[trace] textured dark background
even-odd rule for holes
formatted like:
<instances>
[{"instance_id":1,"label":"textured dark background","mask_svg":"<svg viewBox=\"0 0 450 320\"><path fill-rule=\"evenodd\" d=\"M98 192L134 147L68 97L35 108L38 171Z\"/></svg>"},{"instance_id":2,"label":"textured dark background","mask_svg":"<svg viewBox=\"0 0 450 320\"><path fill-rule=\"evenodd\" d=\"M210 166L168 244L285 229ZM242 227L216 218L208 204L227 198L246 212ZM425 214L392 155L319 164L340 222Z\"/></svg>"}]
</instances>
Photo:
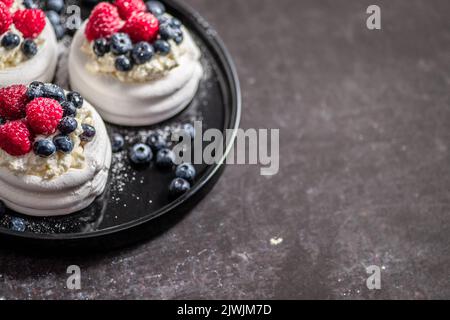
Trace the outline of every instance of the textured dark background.
<instances>
[{"instance_id":1,"label":"textured dark background","mask_svg":"<svg viewBox=\"0 0 450 320\"><path fill-rule=\"evenodd\" d=\"M45 257L24 255L6 250L0 251L0 298L164 298L338 298L450 298L450 195L450 91L450 2L446 0L349 1L249 0L188 0L217 29L234 57L242 83L243 95L243 128L279 128L281 136L281 165L279 174L269 178L260 176L258 166L230 166L211 194L189 215L177 225L152 241L122 251L85 257ZM65 290L66 266L77 263L82 269L82 291ZM365 28L366 9L369 4L379 4L382 10L382 31L370 31ZM365 267L376 264L382 268L382 290L374 291L367 290ZM281 244L271 244L271 238L283 238Z\"/></svg>"}]
</instances>

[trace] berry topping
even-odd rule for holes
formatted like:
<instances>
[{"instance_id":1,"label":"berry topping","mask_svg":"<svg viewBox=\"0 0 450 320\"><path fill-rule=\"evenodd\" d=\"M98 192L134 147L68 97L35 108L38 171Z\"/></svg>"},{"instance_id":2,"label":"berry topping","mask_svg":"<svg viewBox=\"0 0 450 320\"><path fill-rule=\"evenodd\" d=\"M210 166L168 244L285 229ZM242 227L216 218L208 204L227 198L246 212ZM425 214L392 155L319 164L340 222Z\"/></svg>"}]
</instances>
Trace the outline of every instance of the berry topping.
<instances>
[{"instance_id":1,"label":"berry topping","mask_svg":"<svg viewBox=\"0 0 450 320\"><path fill-rule=\"evenodd\" d=\"M153 157L153 154L150 148L150 147L145 144L141 143L138 143L131 147L129 151L129 158L132 163L136 165L146 165L150 163Z\"/></svg>"},{"instance_id":2,"label":"berry topping","mask_svg":"<svg viewBox=\"0 0 450 320\"><path fill-rule=\"evenodd\" d=\"M192 164L188 163L184 163L179 165L178 165L175 172L176 177L181 178L182 178L188 181L192 181L194 180L196 175L196 171Z\"/></svg>"},{"instance_id":3,"label":"berry topping","mask_svg":"<svg viewBox=\"0 0 450 320\"><path fill-rule=\"evenodd\" d=\"M121 18L125 20L129 18L133 13L146 11L146 7L143 1L141 0L117 0L113 3L118 9Z\"/></svg>"},{"instance_id":4,"label":"berry topping","mask_svg":"<svg viewBox=\"0 0 450 320\"><path fill-rule=\"evenodd\" d=\"M39 7L38 3L34 0L23 0L23 4L25 8L31 9L35 9Z\"/></svg>"},{"instance_id":5,"label":"berry topping","mask_svg":"<svg viewBox=\"0 0 450 320\"><path fill-rule=\"evenodd\" d=\"M86 124L82 124L83 133L80 135L80 139L83 141L87 142L92 141L96 134L96 130L93 126Z\"/></svg>"},{"instance_id":6,"label":"berry topping","mask_svg":"<svg viewBox=\"0 0 450 320\"><path fill-rule=\"evenodd\" d=\"M110 51L110 46L109 41L105 38L99 38L94 41L93 49L95 54L99 57L101 57L103 56Z\"/></svg>"},{"instance_id":7,"label":"berry topping","mask_svg":"<svg viewBox=\"0 0 450 320\"><path fill-rule=\"evenodd\" d=\"M63 108L63 117L75 117L77 113L77 110L73 103L68 101L65 101L61 103L61 107Z\"/></svg>"},{"instance_id":8,"label":"berry topping","mask_svg":"<svg viewBox=\"0 0 450 320\"><path fill-rule=\"evenodd\" d=\"M118 152L122 150L124 146L125 142L123 136L119 134L113 134L111 138L112 150L114 152Z\"/></svg>"},{"instance_id":9,"label":"berry topping","mask_svg":"<svg viewBox=\"0 0 450 320\"><path fill-rule=\"evenodd\" d=\"M150 42L156 39L157 35L158 35L159 25L158 19L150 13L140 12L142 13L136 13L130 16L123 26L122 31L128 34L133 42L146 41Z\"/></svg>"},{"instance_id":10,"label":"berry topping","mask_svg":"<svg viewBox=\"0 0 450 320\"><path fill-rule=\"evenodd\" d=\"M4 4L4 2L0 2L0 35L1 35L6 32L9 28L13 21L11 14L8 8L10 7Z\"/></svg>"},{"instance_id":11,"label":"berry topping","mask_svg":"<svg viewBox=\"0 0 450 320\"><path fill-rule=\"evenodd\" d=\"M65 135L58 135L54 137L53 142L56 148L56 150L64 153L67 154L71 153L73 149L73 143L69 136Z\"/></svg>"},{"instance_id":12,"label":"berry topping","mask_svg":"<svg viewBox=\"0 0 450 320\"><path fill-rule=\"evenodd\" d=\"M171 183L169 187L169 192L171 197L176 197L180 196L190 190L191 187L189 182L182 178L175 178Z\"/></svg>"},{"instance_id":13,"label":"berry topping","mask_svg":"<svg viewBox=\"0 0 450 320\"><path fill-rule=\"evenodd\" d=\"M130 71L133 67L132 61L126 56L124 55L120 55L122 56L118 56L115 60L115 67L117 71L123 72Z\"/></svg>"},{"instance_id":14,"label":"berry topping","mask_svg":"<svg viewBox=\"0 0 450 320\"><path fill-rule=\"evenodd\" d=\"M156 165L161 168L170 168L174 165L175 159L175 155L173 151L169 149L165 148L159 150L156 157Z\"/></svg>"},{"instance_id":15,"label":"berry topping","mask_svg":"<svg viewBox=\"0 0 450 320\"><path fill-rule=\"evenodd\" d=\"M167 147L167 145L166 141L163 137L163 136L156 132L153 132L147 137L146 144L150 146L154 152L156 152L162 149Z\"/></svg>"},{"instance_id":16,"label":"berry topping","mask_svg":"<svg viewBox=\"0 0 450 320\"><path fill-rule=\"evenodd\" d=\"M33 132L36 134L44 134L48 135L53 134L56 130L59 123L63 115L63 110L60 104L55 100L48 98L44 98L40 97L35 99L28 103L26 109L26 113L28 124Z\"/></svg>"},{"instance_id":17,"label":"berry topping","mask_svg":"<svg viewBox=\"0 0 450 320\"><path fill-rule=\"evenodd\" d=\"M67 94L67 100L72 103L77 108L81 108L83 104L84 100L81 95L77 92L76 91L72 91Z\"/></svg>"},{"instance_id":18,"label":"berry topping","mask_svg":"<svg viewBox=\"0 0 450 320\"><path fill-rule=\"evenodd\" d=\"M164 40L156 40L153 45L156 52L162 55L166 55L170 53L171 48L170 43Z\"/></svg>"},{"instance_id":19,"label":"berry topping","mask_svg":"<svg viewBox=\"0 0 450 320\"><path fill-rule=\"evenodd\" d=\"M143 64L149 61L150 61L154 54L154 50L152 46L147 42L138 42L134 47L131 53L132 58L134 63L137 64Z\"/></svg>"},{"instance_id":20,"label":"berry topping","mask_svg":"<svg viewBox=\"0 0 450 320\"><path fill-rule=\"evenodd\" d=\"M27 91L27 95L30 100L40 97L43 95L43 91L44 83L37 81L33 81L28 87Z\"/></svg>"},{"instance_id":21,"label":"berry topping","mask_svg":"<svg viewBox=\"0 0 450 320\"><path fill-rule=\"evenodd\" d=\"M112 53L116 55L119 55L128 53L133 48L132 43L129 36L127 34L123 33L115 33L111 38L110 48Z\"/></svg>"},{"instance_id":22,"label":"berry topping","mask_svg":"<svg viewBox=\"0 0 450 320\"><path fill-rule=\"evenodd\" d=\"M161 2L157 1L148 1L147 3L146 1L146 6L149 12L150 12L156 16L159 16L165 13L166 10L164 5Z\"/></svg>"},{"instance_id":23,"label":"berry topping","mask_svg":"<svg viewBox=\"0 0 450 320\"><path fill-rule=\"evenodd\" d=\"M92 12L88 22L86 26L85 32L86 38L90 41L103 37L109 37L115 33L119 31L123 24L122 20L120 18L119 13L117 8L111 4L105 2L101 2L94 8Z\"/></svg>"},{"instance_id":24,"label":"berry topping","mask_svg":"<svg viewBox=\"0 0 450 320\"><path fill-rule=\"evenodd\" d=\"M21 156L26 154L31 151L32 146L31 138L31 134L26 124L21 120L16 120L14 121L8 122L0 127L0 148L7 152L9 154L13 156Z\"/></svg>"},{"instance_id":25,"label":"berry topping","mask_svg":"<svg viewBox=\"0 0 450 320\"><path fill-rule=\"evenodd\" d=\"M58 101L58 102L62 102L66 100L66 97L63 89L57 85L55 84L47 83L43 85L42 90L42 96L48 98L54 99Z\"/></svg>"},{"instance_id":26,"label":"berry topping","mask_svg":"<svg viewBox=\"0 0 450 320\"><path fill-rule=\"evenodd\" d=\"M72 117L66 117L62 118L58 126L58 130L63 134L69 134L73 132L77 129L78 125L78 123L76 119Z\"/></svg>"},{"instance_id":27,"label":"berry topping","mask_svg":"<svg viewBox=\"0 0 450 320\"><path fill-rule=\"evenodd\" d=\"M0 89L0 116L6 119L19 119L24 117L25 113L26 105L29 100L27 96L27 90L26 86L22 85L14 85L7 87Z\"/></svg>"},{"instance_id":28,"label":"berry topping","mask_svg":"<svg viewBox=\"0 0 450 320\"><path fill-rule=\"evenodd\" d=\"M25 39L22 44L21 49L23 53L26 57L30 58L36 55L38 50L36 43L31 39Z\"/></svg>"},{"instance_id":29,"label":"berry topping","mask_svg":"<svg viewBox=\"0 0 450 320\"><path fill-rule=\"evenodd\" d=\"M53 26L59 25L61 23L61 19L59 14L57 12L50 10L51 11L47 11L46 14L47 17Z\"/></svg>"},{"instance_id":30,"label":"berry topping","mask_svg":"<svg viewBox=\"0 0 450 320\"><path fill-rule=\"evenodd\" d=\"M47 0L46 5L46 10L50 10L60 13L63 11L65 4L64 5L64 0Z\"/></svg>"},{"instance_id":31,"label":"berry topping","mask_svg":"<svg viewBox=\"0 0 450 320\"><path fill-rule=\"evenodd\" d=\"M159 26L159 33L162 39L164 40L168 40L177 38L177 37L182 35L181 29L172 27L169 23L165 23Z\"/></svg>"},{"instance_id":32,"label":"berry topping","mask_svg":"<svg viewBox=\"0 0 450 320\"><path fill-rule=\"evenodd\" d=\"M9 32L2 38L1 42L2 48L3 46L6 50L10 50L13 49L19 45L20 43L20 39L18 35L14 33L10 32Z\"/></svg>"},{"instance_id":33,"label":"berry topping","mask_svg":"<svg viewBox=\"0 0 450 320\"><path fill-rule=\"evenodd\" d=\"M11 7L14 2L14 0L0 0L0 2L4 4L7 8L11 8Z\"/></svg>"},{"instance_id":34,"label":"berry topping","mask_svg":"<svg viewBox=\"0 0 450 320\"><path fill-rule=\"evenodd\" d=\"M39 9L22 9L24 10L19 10L14 13L13 19L15 27L22 33L24 38L30 38L34 39L41 33L45 26L46 22L45 17L46 17L43 11Z\"/></svg>"},{"instance_id":35,"label":"berry topping","mask_svg":"<svg viewBox=\"0 0 450 320\"><path fill-rule=\"evenodd\" d=\"M56 148L54 144L51 140L46 139L42 139L35 142L33 146L33 150L35 154L39 156L44 158L49 157L55 153L56 152Z\"/></svg>"}]
</instances>

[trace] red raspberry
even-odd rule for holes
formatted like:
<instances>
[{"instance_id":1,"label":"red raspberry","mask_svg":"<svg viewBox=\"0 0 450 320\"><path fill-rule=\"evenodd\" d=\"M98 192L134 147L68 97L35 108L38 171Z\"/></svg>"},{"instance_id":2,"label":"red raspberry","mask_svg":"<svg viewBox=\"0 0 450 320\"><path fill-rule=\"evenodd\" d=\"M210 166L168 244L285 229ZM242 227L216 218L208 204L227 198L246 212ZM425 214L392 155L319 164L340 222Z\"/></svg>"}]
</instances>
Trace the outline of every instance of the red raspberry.
<instances>
[{"instance_id":1,"label":"red raspberry","mask_svg":"<svg viewBox=\"0 0 450 320\"><path fill-rule=\"evenodd\" d=\"M141 0L117 0L113 3L118 9L118 11L122 19L126 20L127 19L134 13L138 12L142 12L146 11L146 7L143 1Z\"/></svg>"},{"instance_id":2,"label":"red raspberry","mask_svg":"<svg viewBox=\"0 0 450 320\"><path fill-rule=\"evenodd\" d=\"M0 2L0 35L1 35L7 31L12 23L12 17L7 5L6 5L2 2Z\"/></svg>"},{"instance_id":3,"label":"red raspberry","mask_svg":"<svg viewBox=\"0 0 450 320\"><path fill-rule=\"evenodd\" d=\"M55 100L48 98L37 98L28 103L26 107L26 113L28 125L35 134L41 134L48 135L53 134L56 130L59 123L62 118L63 114L63 110L60 104Z\"/></svg>"},{"instance_id":4,"label":"red raspberry","mask_svg":"<svg viewBox=\"0 0 450 320\"><path fill-rule=\"evenodd\" d=\"M117 8L110 4L105 2L101 2L94 8L89 18L88 22L86 26L85 33L86 38L90 41L103 37L109 37L113 34L119 31L123 24L123 22L120 18Z\"/></svg>"},{"instance_id":5,"label":"red raspberry","mask_svg":"<svg viewBox=\"0 0 450 320\"><path fill-rule=\"evenodd\" d=\"M27 90L27 87L23 85L14 85L0 89L0 117L11 120L23 118L25 115L25 111L26 105L29 100L26 94Z\"/></svg>"},{"instance_id":6,"label":"red raspberry","mask_svg":"<svg viewBox=\"0 0 450 320\"><path fill-rule=\"evenodd\" d=\"M26 124L23 120L15 120L7 123L0 127L0 148L8 153L13 156L21 156L26 154L31 151L32 145L32 137L30 132Z\"/></svg>"},{"instance_id":7,"label":"red raspberry","mask_svg":"<svg viewBox=\"0 0 450 320\"><path fill-rule=\"evenodd\" d=\"M150 42L156 39L159 29L159 23L157 18L150 13L139 12L141 13L135 13L126 21L124 26L121 30L129 35L133 42L146 41Z\"/></svg>"},{"instance_id":8,"label":"red raspberry","mask_svg":"<svg viewBox=\"0 0 450 320\"><path fill-rule=\"evenodd\" d=\"M7 8L11 8L11 7L14 2L14 0L0 0L0 2L2 2Z\"/></svg>"},{"instance_id":9,"label":"red raspberry","mask_svg":"<svg viewBox=\"0 0 450 320\"><path fill-rule=\"evenodd\" d=\"M38 9L22 9L24 10L19 10L15 12L13 18L15 27L21 32L24 38L36 38L43 30L46 24L45 14L42 10Z\"/></svg>"}]
</instances>

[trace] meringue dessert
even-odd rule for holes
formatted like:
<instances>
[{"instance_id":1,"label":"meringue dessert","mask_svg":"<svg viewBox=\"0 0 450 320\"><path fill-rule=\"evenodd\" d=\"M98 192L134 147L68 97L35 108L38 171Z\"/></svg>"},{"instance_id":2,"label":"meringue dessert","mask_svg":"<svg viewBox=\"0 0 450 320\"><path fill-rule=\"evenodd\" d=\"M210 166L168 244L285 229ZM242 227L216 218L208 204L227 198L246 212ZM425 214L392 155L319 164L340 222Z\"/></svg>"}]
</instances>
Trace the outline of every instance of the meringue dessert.
<instances>
[{"instance_id":1,"label":"meringue dessert","mask_svg":"<svg viewBox=\"0 0 450 320\"><path fill-rule=\"evenodd\" d=\"M0 88L14 84L27 84L34 80L45 82L49 82L53 79L57 62L57 41L53 28L42 10L38 9L27 9L18 1L4 0L0 2Z\"/></svg>"},{"instance_id":2,"label":"meringue dessert","mask_svg":"<svg viewBox=\"0 0 450 320\"><path fill-rule=\"evenodd\" d=\"M93 107L76 92L66 92L56 85L34 81L28 86L19 84L0 89L0 199L11 209L23 214L35 216L52 216L69 214L87 208L105 189L112 157L111 146L104 123Z\"/></svg>"},{"instance_id":3,"label":"meringue dessert","mask_svg":"<svg viewBox=\"0 0 450 320\"><path fill-rule=\"evenodd\" d=\"M179 20L166 13L163 5L157 1L149 1L145 3L141 0L117 0L112 4L101 2L93 10L90 17L77 32L71 46L69 60L69 73L71 87L85 96L96 108L106 121L116 124L130 126L151 125L169 119L189 105L196 93L203 74L203 69L200 62L201 53L188 31Z\"/></svg>"}]
</instances>

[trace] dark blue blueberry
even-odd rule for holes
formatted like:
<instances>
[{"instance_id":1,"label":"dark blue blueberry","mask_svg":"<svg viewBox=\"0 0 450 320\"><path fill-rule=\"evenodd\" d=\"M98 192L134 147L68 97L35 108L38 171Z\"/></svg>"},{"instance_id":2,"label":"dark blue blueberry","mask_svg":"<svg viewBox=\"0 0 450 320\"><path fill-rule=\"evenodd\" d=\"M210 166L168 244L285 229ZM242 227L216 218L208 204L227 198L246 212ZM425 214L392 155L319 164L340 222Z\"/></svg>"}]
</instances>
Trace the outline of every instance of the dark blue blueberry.
<instances>
[{"instance_id":1,"label":"dark blue blueberry","mask_svg":"<svg viewBox=\"0 0 450 320\"><path fill-rule=\"evenodd\" d=\"M66 29L64 25L63 24L53 25L54 30L57 40L61 40L64 37L66 33Z\"/></svg>"},{"instance_id":2,"label":"dark blue blueberry","mask_svg":"<svg viewBox=\"0 0 450 320\"><path fill-rule=\"evenodd\" d=\"M96 130L93 126L86 124L82 124L83 133L80 135L80 139L83 141L87 142L92 141L96 134Z\"/></svg>"},{"instance_id":3,"label":"dark blue blueberry","mask_svg":"<svg viewBox=\"0 0 450 320\"><path fill-rule=\"evenodd\" d=\"M44 96L43 95L43 93L44 83L38 81L34 81L28 86L27 93L28 98L32 100L33 99Z\"/></svg>"},{"instance_id":4,"label":"dark blue blueberry","mask_svg":"<svg viewBox=\"0 0 450 320\"><path fill-rule=\"evenodd\" d=\"M23 0L23 4L25 8L30 9L35 9L39 8L39 6L37 2L33 0Z\"/></svg>"},{"instance_id":5,"label":"dark blue blueberry","mask_svg":"<svg viewBox=\"0 0 450 320\"><path fill-rule=\"evenodd\" d=\"M143 64L149 61L150 61L154 54L154 51L153 46L146 42L138 42L133 48L131 54L131 56L135 64Z\"/></svg>"},{"instance_id":6,"label":"dark blue blueberry","mask_svg":"<svg viewBox=\"0 0 450 320\"><path fill-rule=\"evenodd\" d=\"M118 152L122 151L125 143L124 139L122 135L116 133L112 135L111 140L112 148L112 152Z\"/></svg>"},{"instance_id":7,"label":"dark blue blueberry","mask_svg":"<svg viewBox=\"0 0 450 320\"><path fill-rule=\"evenodd\" d=\"M162 148L164 149L159 150L156 157L156 165L161 168L170 168L174 165L175 159L175 155L173 151L167 148Z\"/></svg>"},{"instance_id":8,"label":"dark blue blueberry","mask_svg":"<svg viewBox=\"0 0 450 320\"><path fill-rule=\"evenodd\" d=\"M46 83L42 88L42 96L48 98L54 99L60 102L60 103L66 100L65 94L63 89L57 85L56 84Z\"/></svg>"},{"instance_id":9,"label":"dark blue blueberry","mask_svg":"<svg viewBox=\"0 0 450 320\"><path fill-rule=\"evenodd\" d=\"M190 190L191 186L189 182L186 180L182 178L176 178L170 183L169 190L170 196L175 197L180 196Z\"/></svg>"},{"instance_id":10,"label":"dark blue blueberry","mask_svg":"<svg viewBox=\"0 0 450 320\"><path fill-rule=\"evenodd\" d=\"M24 55L28 58L30 58L36 55L38 50L36 43L31 39L25 39L22 43L21 49Z\"/></svg>"},{"instance_id":11,"label":"dark blue blueberry","mask_svg":"<svg viewBox=\"0 0 450 320\"><path fill-rule=\"evenodd\" d=\"M181 178L182 178L188 181L192 181L194 180L196 175L196 171L193 165L189 163L183 163L179 165L178 165L175 172L176 177Z\"/></svg>"},{"instance_id":12,"label":"dark blue blueberry","mask_svg":"<svg viewBox=\"0 0 450 320\"><path fill-rule=\"evenodd\" d=\"M64 0L47 0L46 5L46 10L51 10L60 13L63 11L64 7Z\"/></svg>"},{"instance_id":13,"label":"dark blue blueberry","mask_svg":"<svg viewBox=\"0 0 450 320\"><path fill-rule=\"evenodd\" d=\"M118 56L115 60L115 66L116 70L123 72L125 72L129 71L133 68L133 64L131 60L126 56L124 55L120 55L122 56Z\"/></svg>"},{"instance_id":14,"label":"dark blue blueberry","mask_svg":"<svg viewBox=\"0 0 450 320\"><path fill-rule=\"evenodd\" d=\"M182 25L181 21L176 18L172 18L170 22L170 25L174 28L179 29L183 26Z\"/></svg>"},{"instance_id":15,"label":"dark blue blueberry","mask_svg":"<svg viewBox=\"0 0 450 320\"><path fill-rule=\"evenodd\" d=\"M178 45L182 43L184 39L184 38L183 34L180 35L174 38L174 42Z\"/></svg>"},{"instance_id":16,"label":"dark blue blueberry","mask_svg":"<svg viewBox=\"0 0 450 320\"><path fill-rule=\"evenodd\" d=\"M131 147L129 151L129 158L132 163L136 165L146 165L150 163L153 157L153 154L150 147L145 144L141 143L138 143Z\"/></svg>"},{"instance_id":17,"label":"dark blue blueberry","mask_svg":"<svg viewBox=\"0 0 450 320\"><path fill-rule=\"evenodd\" d=\"M94 41L94 43L93 48L94 52L98 57L102 57L103 56L110 51L110 45L109 41L105 38L99 38Z\"/></svg>"},{"instance_id":18,"label":"dark blue blueberry","mask_svg":"<svg viewBox=\"0 0 450 320\"><path fill-rule=\"evenodd\" d=\"M26 226L25 222L22 218L14 217L11 220L11 230L20 232L24 232L26 228Z\"/></svg>"},{"instance_id":19,"label":"dark blue blueberry","mask_svg":"<svg viewBox=\"0 0 450 320\"><path fill-rule=\"evenodd\" d=\"M1 46L8 50L10 50L16 47L20 44L20 38L18 35L11 32L9 32L2 38L1 42Z\"/></svg>"},{"instance_id":20,"label":"dark blue blueberry","mask_svg":"<svg viewBox=\"0 0 450 320\"><path fill-rule=\"evenodd\" d=\"M74 145L73 147L73 143L69 136L65 135L58 135L54 137L53 141L57 151L59 151L68 154L68 153L72 152Z\"/></svg>"},{"instance_id":21,"label":"dark blue blueberry","mask_svg":"<svg viewBox=\"0 0 450 320\"><path fill-rule=\"evenodd\" d=\"M43 139L44 140L39 140L34 143L33 148L35 154L41 157L48 157L52 155L56 152L56 148L54 144L51 140Z\"/></svg>"},{"instance_id":22,"label":"dark blue blueberry","mask_svg":"<svg viewBox=\"0 0 450 320\"><path fill-rule=\"evenodd\" d=\"M157 16L159 16L165 13L166 10L164 5L161 2L157 1L149 1L145 3L148 10L149 11L154 15Z\"/></svg>"},{"instance_id":23,"label":"dark blue blueberry","mask_svg":"<svg viewBox=\"0 0 450 320\"><path fill-rule=\"evenodd\" d=\"M156 40L153 45L156 52L162 55L166 55L170 53L171 48L170 43L164 40Z\"/></svg>"},{"instance_id":24,"label":"dark blue blueberry","mask_svg":"<svg viewBox=\"0 0 450 320\"><path fill-rule=\"evenodd\" d=\"M6 207L3 201L0 200L0 216L4 215L6 212Z\"/></svg>"},{"instance_id":25,"label":"dark blue blueberry","mask_svg":"<svg viewBox=\"0 0 450 320\"><path fill-rule=\"evenodd\" d=\"M192 124L188 123L182 125L182 130L192 138L190 139L194 139L195 137L196 131L195 133L195 128Z\"/></svg>"},{"instance_id":26,"label":"dark blue blueberry","mask_svg":"<svg viewBox=\"0 0 450 320\"><path fill-rule=\"evenodd\" d=\"M158 20L160 25L165 23L170 22L170 17L169 17L166 15L161 15L157 17Z\"/></svg>"},{"instance_id":27,"label":"dark blue blueberry","mask_svg":"<svg viewBox=\"0 0 450 320\"><path fill-rule=\"evenodd\" d=\"M50 10L51 11L47 11L46 14L47 17L53 26L61 24L61 20L60 16L56 11Z\"/></svg>"},{"instance_id":28,"label":"dark blue blueberry","mask_svg":"<svg viewBox=\"0 0 450 320\"><path fill-rule=\"evenodd\" d=\"M174 28L168 23L166 23L159 26L159 34L163 40L168 40L173 39L179 35L180 34L176 31L179 30Z\"/></svg>"},{"instance_id":29,"label":"dark blue blueberry","mask_svg":"<svg viewBox=\"0 0 450 320\"><path fill-rule=\"evenodd\" d=\"M156 132L153 132L148 136L146 140L146 144L150 146L154 152L157 152L162 149L167 147L167 143L163 136Z\"/></svg>"},{"instance_id":30,"label":"dark blue blueberry","mask_svg":"<svg viewBox=\"0 0 450 320\"><path fill-rule=\"evenodd\" d=\"M83 104L84 101L82 97L78 92L74 91L70 92L69 92L66 97L68 101L72 102L73 104L76 108L81 108Z\"/></svg>"},{"instance_id":31,"label":"dark blue blueberry","mask_svg":"<svg viewBox=\"0 0 450 320\"><path fill-rule=\"evenodd\" d=\"M69 134L73 132L77 129L78 125L78 123L76 119L72 117L67 116L63 118L62 118L58 126L58 130L63 134Z\"/></svg>"},{"instance_id":32,"label":"dark blue blueberry","mask_svg":"<svg viewBox=\"0 0 450 320\"><path fill-rule=\"evenodd\" d=\"M127 53L132 50L132 43L130 38L127 34L123 33L115 33L111 38L110 45L110 49L113 54L118 55L122 55Z\"/></svg>"},{"instance_id":33,"label":"dark blue blueberry","mask_svg":"<svg viewBox=\"0 0 450 320\"><path fill-rule=\"evenodd\" d=\"M66 117L75 117L77 113L77 110L73 103L68 101L64 101L60 103L63 110L63 116Z\"/></svg>"}]
</instances>

